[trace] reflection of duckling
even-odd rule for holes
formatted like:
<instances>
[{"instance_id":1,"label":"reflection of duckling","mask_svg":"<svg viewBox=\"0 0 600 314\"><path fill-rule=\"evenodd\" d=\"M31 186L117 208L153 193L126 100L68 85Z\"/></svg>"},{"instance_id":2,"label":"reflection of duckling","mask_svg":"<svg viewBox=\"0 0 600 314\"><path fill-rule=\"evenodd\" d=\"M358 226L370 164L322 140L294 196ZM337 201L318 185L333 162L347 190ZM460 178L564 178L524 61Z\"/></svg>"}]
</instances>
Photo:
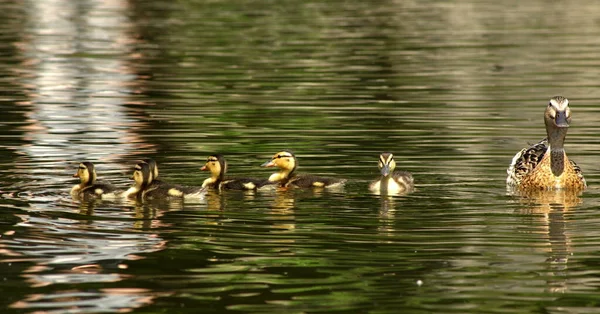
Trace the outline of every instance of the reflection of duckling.
<instances>
[{"instance_id":1,"label":"reflection of duckling","mask_svg":"<svg viewBox=\"0 0 600 314\"><path fill-rule=\"evenodd\" d=\"M97 182L97 176L94 165L90 162L83 162L79 164L77 173L72 176L80 178L80 184L73 186L70 192L72 196L81 197L89 197L100 198L103 196L108 196L108 194L112 194L114 197L114 192L118 189L109 183Z\"/></svg>"},{"instance_id":2,"label":"reflection of duckling","mask_svg":"<svg viewBox=\"0 0 600 314\"><path fill-rule=\"evenodd\" d=\"M196 198L203 199L206 192L206 190L200 187L192 187L170 184L157 180L153 180L154 172L150 168L150 164L143 162L136 164L132 178L135 182L134 186L130 189L131 191L128 195L129 197L134 196L140 197L144 199L158 199L181 198Z\"/></svg>"},{"instance_id":3,"label":"reflection of duckling","mask_svg":"<svg viewBox=\"0 0 600 314\"><path fill-rule=\"evenodd\" d=\"M385 194L390 193L400 193L409 191L414 188L414 181L412 176L409 172L403 171L394 171L396 164L392 153L385 152L380 155L378 164L381 171L381 178L378 180L370 184L370 190L375 193Z\"/></svg>"},{"instance_id":4,"label":"reflection of duckling","mask_svg":"<svg viewBox=\"0 0 600 314\"><path fill-rule=\"evenodd\" d=\"M222 154L216 154L208 157L206 164L200 169L203 171L209 170L211 173L211 177L204 180L202 187L206 187L218 189L233 190L255 190L263 186L272 183L266 179L242 178L237 178L225 179L225 175L227 170L227 163Z\"/></svg>"},{"instance_id":5,"label":"reflection of duckling","mask_svg":"<svg viewBox=\"0 0 600 314\"><path fill-rule=\"evenodd\" d=\"M272 182L279 182L281 187L297 187L301 188L320 187L331 187L343 185L347 180L342 179L328 178L309 175L296 175L294 172L298 165L297 159L293 153L287 150L284 150L274 155L271 160L264 163L261 167L277 167L281 170L271 175L268 180Z\"/></svg>"},{"instance_id":6,"label":"reflection of duckling","mask_svg":"<svg viewBox=\"0 0 600 314\"><path fill-rule=\"evenodd\" d=\"M571 114L568 100L560 95L551 99L545 111L544 118L546 128L547 138L528 148L523 149L515 155L507 171L507 184L509 188L550 190L557 189L567 189L582 190L586 188L586 183L581 170L576 164L567 157L563 147L564 142L571 119Z\"/></svg>"}]
</instances>

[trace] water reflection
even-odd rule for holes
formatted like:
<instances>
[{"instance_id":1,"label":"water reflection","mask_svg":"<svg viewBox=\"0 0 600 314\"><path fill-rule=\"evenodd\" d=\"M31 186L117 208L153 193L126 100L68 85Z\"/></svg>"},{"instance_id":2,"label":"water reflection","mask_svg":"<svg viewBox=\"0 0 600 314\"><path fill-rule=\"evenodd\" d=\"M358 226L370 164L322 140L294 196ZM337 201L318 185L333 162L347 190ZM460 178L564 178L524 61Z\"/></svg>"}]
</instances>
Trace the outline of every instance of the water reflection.
<instances>
[{"instance_id":1,"label":"water reflection","mask_svg":"<svg viewBox=\"0 0 600 314\"><path fill-rule=\"evenodd\" d=\"M504 186L506 164L525 139L543 137L539 109L542 100L559 93L577 100L577 127L570 131L569 150L584 169L594 169L598 154L596 113L599 39L596 2L531 1L512 6L490 0L461 2L255 1L248 5L233 1L91 1L46 0L2 3L5 69L2 109L11 116L1 123L4 150L11 151L0 164L3 176L0 250L7 287L4 300L20 311L125 312L143 306L142 312L182 312L181 306L209 311L300 312L309 310L394 313L399 311L465 313L564 311L583 312L593 303L599 240L595 172L585 173L591 185L581 199L514 196L507 204ZM204 178L196 169L209 151L224 152L242 176L265 177L257 162L280 147L289 147L303 153L302 169L309 173L350 179L344 191L309 190L208 194L207 203L118 201L76 202L67 195L74 163L84 159L96 162L103 176L125 186L132 168L125 162L140 155L156 157L171 181L198 186ZM400 153L403 169L414 173L420 190L408 196L368 195L368 182L377 176L372 157L387 149ZM566 43L558 49L549 49L549 40Z\"/></svg>"},{"instance_id":2,"label":"water reflection","mask_svg":"<svg viewBox=\"0 0 600 314\"><path fill-rule=\"evenodd\" d=\"M21 165L21 177L25 182L35 179L37 184L44 184L51 188L63 182L54 174L58 172L67 177L67 169L72 167L64 161L74 163L85 160L91 160L110 164L117 168L107 174L113 174L124 170L119 161L137 153L151 150L152 146L142 141L137 133L144 123L132 119L129 110L123 106L130 98L128 90L135 76L125 60L131 48L128 46L131 26L127 17L127 1L98 2L94 1L78 1L74 2L57 0L53 1L33 1L27 11L27 36L18 44L21 62L19 69L20 80L29 100L19 103L25 110L27 124L22 127L24 144L16 148L19 158L15 161ZM75 41L55 40L57 38L71 38Z\"/></svg>"},{"instance_id":3,"label":"water reflection","mask_svg":"<svg viewBox=\"0 0 600 314\"><path fill-rule=\"evenodd\" d=\"M22 271L22 278L32 287L39 287L61 284L103 283L122 281L129 277L122 272L127 268L128 261L140 259L140 254L164 250L167 243L155 234L135 231L139 227L158 227L150 225L144 226L136 225L135 220L130 223L120 222L103 215L106 208L99 212L95 212L95 218L89 220L48 217L40 215L18 215L23 221L15 225L15 231L4 235L0 247L11 258L4 258L2 262L33 262L33 265ZM147 297L144 290L138 296L129 291L123 291L122 295L116 290L105 294L100 291L93 293L88 291L85 298L79 299L74 295L67 304L84 308L90 307L90 299L111 299L111 307L127 308L139 306L131 304ZM42 296L30 295L24 300L15 303L11 306L18 308L27 307L39 308L46 307L51 308L65 306L64 299L65 291L59 290ZM93 213L98 204L95 202L81 203L79 214L87 215ZM153 221L152 217L143 217L140 221ZM120 233L115 235L114 228L119 228ZM101 308L108 304L99 304L95 306ZM118 300L126 303L117 304ZM55 299L56 304L50 302Z\"/></svg>"},{"instance_id":4,"label":"water reflection","mask_svg":"<svg viewBox=\"0 0 600 314\"><path fill-rule=\"evenodd\" d=\"M68 290L55 292L50 294L34 294L29 296L25 299L11 304L10 308L21 309L35 309L43 311L45 313L64 313L65 309L75 313L121 312L137 308L152 303L154 299L160 295L147 289L133 288L127 288L123 289L115 288L113 289L107 289L79 291Z\"/></svg>"},{"instance_id":5,"label":"water reflection","mask_svg":"<svg viewBox=\"0 0 600 314\"><path fill-rule=\"evenodd\" d=\"M17 44L20 62L15 71L27 98L18 104L25 112L26 124L22 126L22 145L12 148L17 151L16 172L20 180L10 189L30 191L28 199L31 203L27 213L18 214L21 221L0 242L1 249L9 255L3 262L24 262L32 265L22 271L22 277L31 288L35 287L120 282L130 277L124 273L129 262L140 259L140 254L165 250L166 242L158 234L144 231L162 226L159 219L161 211L139 204L125 204L95 200L65 201L63 190L75 163L84 160L92 160L100 165L110 165L111 170L101 171L103 177L120 175L128 170L122 161L136 154L152 152L154 146L141 139L138 132L146 123L132 118L134 114L124 105L130 101L135 75L127 60L133 43L128 1L27 1L25 36ZM128 310L149 303L154 295L145 289L88 289L84 292L57 289L44 294L33 293L12 304L12 308L24 308L46 310L66 308L95 312ZM57 213L71 213L65 216Z\"/></svg>"},{"instance_id":6,"label":"water reflection","mask_svg":"<svg viewBox=\"0 0 600 314\"><path fill-rule=\"evenodd\" d=\"M583 203L581 197L582 191L564 190L549 190L510 191L518 198L518 202L524 206L519 209L520 213L530 216L540 223L544 228L548 240L549 250L549 256L546 260L548 267L549 277L548 284L548 291L552 292L565 293L569 288L567 284L569 258L572 254L571 241L568 234L568 221L565 217L566 214L575 209Z\"/></svg>"}]
</instances>

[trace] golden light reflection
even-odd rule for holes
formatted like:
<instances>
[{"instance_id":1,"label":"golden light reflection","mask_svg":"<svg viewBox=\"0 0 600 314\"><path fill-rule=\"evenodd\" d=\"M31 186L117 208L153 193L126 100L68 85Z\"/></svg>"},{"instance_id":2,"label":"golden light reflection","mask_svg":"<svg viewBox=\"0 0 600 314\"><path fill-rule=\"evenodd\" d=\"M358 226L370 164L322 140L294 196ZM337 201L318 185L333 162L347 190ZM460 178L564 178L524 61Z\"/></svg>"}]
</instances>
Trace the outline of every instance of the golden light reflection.
<instances>
[{"instance_id":1,"label":"golden light reflection","mask_svg":"<svg viewBox=\"0 0 600 314\"><path fill-rule=\"evenodd\" d=\"M517 197L518 202L522 205L519 209L520 214L530 215L538 221L543 227L544 232L547 236L547 243L548 247L547 251L549 255L546 260L549 273L552 279L547 281L547 290L551 292L563 293L569 290L566 273L568 269L568 264L569 258L572 254L572 250L571 241L569 235L568 221L565 217L565 214L575 209L584 202L581 198L582 191L564 190L531 190L529 191L509 191L510 194Z\"/></svg>"}]
</instances>

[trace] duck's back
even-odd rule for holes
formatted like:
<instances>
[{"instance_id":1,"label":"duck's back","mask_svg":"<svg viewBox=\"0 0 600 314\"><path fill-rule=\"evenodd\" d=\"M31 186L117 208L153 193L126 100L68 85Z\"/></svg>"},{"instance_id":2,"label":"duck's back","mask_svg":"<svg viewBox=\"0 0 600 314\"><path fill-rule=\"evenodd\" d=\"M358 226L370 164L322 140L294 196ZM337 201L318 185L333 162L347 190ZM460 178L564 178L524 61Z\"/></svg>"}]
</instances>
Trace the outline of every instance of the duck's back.
<instances>
[{"instance_id":1,"label":"duck's back","mask_svg":"<svg viewBox=\"0 0 600 314\"><path fill-rule=\"evenodd\" d=\"M548 143L547 138L527 148L524 148L515 155L507 171L508 176L507 179L507 184L510 186L516 186L520 185L522 180L534 172L536 168L541 162L545 155L548 148Z\"/></svg>"},{"instance_id":2,"label":"duck's back","mask_svg":"<svg viewBox=\"0 0 600 314\"><path fill-rule=\"evenodd\" d=\"M142 196L147 199L158 199L179 198L183 198L187 195L194 195L202 192L204 189L200 187L171 184L159 180L155 180L143 191Z\"/></svg>"},{"instance_id":3,"label":"duck's back","mask_svg":"<svg viewBox=\"0 0 600 314\"><path fill-rule=\"evenodd\" d=\"M219 185L219 189L232 190L255 190L272 183L267 179L243 178L234 178L230 179L223 180Z\"/></svg>"},{"instance_id":4,"label":"duck's back","mask_svg":"<svg viewBox=\"0 0 600 314\"><path fill-rule=\"evenodd\" d=\"M85 187L78 191L78 195L86 197L101 197L104 195L116 192L118 188L107 182L98 181L93 184Z\"/></svg>"},{"instance_id":5,"label":"duck's back","mask_svg":"<svg viewBox=\"0 0 600 314\"><path fill-rule=\"evenodd\" d=\"M347 180L334 178L316 176L312 175L297 175L292 177L286 182L281 185L288 187L310 188L317 187L330 187L334 186L343 185Z\"/></svg>"},{"instance_id":6,"label":"duck's back","mask_svg":"<svg viewBox=\"0 0 600 314\"><path fill-rule=\"evenodd\" d=\"M507 170L507 185L510 187L517 187L521 189L541 189L570 188L583 189L587 186L580 167L573 161L568 159L565 152L564 159L564 168L563 172L560 176L556 176L552 173L550 153L548 153L549 147L547 139L545 139L528 148L524 148L514 156L510 166Z\"/></svg>"}]
</instances>

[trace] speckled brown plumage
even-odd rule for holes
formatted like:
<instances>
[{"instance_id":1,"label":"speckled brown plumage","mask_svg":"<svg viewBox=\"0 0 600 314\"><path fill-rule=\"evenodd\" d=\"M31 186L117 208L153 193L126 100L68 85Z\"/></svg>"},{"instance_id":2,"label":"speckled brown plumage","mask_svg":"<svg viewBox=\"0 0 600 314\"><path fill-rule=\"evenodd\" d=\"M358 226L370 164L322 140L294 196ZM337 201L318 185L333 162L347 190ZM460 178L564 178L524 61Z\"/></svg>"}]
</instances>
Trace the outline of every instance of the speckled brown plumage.
<instances>
[{"instance_id":1,"label":"speckled brown plumage","mask_svg":"<svg viewBox=\"0 0 600 314\"><path fill-rule=\"evenodd\" d=\"M582 190L586 188L586 182L580 168L568 158L564 150L564 142L571 119L571 113L568 100L560 95L551 99L544 114L544 120L546 128L547 138L533 145L518 152L513 158L507 172L507 186L511 189L533 189L544 190L565 189Z\"/></svg>"}]
</instances>

